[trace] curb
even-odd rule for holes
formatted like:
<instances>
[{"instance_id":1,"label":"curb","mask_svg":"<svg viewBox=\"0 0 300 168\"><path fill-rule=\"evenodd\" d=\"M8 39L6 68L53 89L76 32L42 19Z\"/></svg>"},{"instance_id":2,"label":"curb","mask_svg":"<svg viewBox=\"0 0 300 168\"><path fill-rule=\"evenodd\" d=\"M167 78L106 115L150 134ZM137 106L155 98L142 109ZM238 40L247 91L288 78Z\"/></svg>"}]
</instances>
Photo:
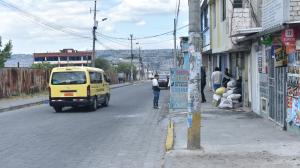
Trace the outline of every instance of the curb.
<instances>
[{"instance_id":1,"label":"curb","mask_svg":"<svg viewBox=\"0 0 300 168\"><path fill-rule=\"evenodd\" d=\"M14 110L21 109L27 107L29 107L37 105L43 104L49 100L41 100L43 101L34 102L26 104L19 105L17 106L9 107L1 109L0 108L0 113L3 112L11 111Z\"/></svg>"},{"instance_id":2,"label":"curb","mask_svg":"<svg viewBox=\"0 0 300 168\"><path fill-rule=\"evenodd\" d=\"M49 101L47 100L43 100L35 102L19 105L11 107L4 108L0 109L0 113L9 111L21 109L27 107L35 106L36 105L40 105L45 103ZM111 87L111 90L123 87L129 86L134 84L136 83L128 83L130 84L120 85L122 86Z\"/></svg>"},{"instance_id":3,"label":"curb","mask_svg":"<svg viewBox=\"0 0 300 168\"><path fill-rule=\"evenodd\" d=\"M165 147L167 152L168 151L171 150L173 148L174 140L174 125L173 121L170 120L168 126L167 135Z\"/></svg>"}]
</instances>

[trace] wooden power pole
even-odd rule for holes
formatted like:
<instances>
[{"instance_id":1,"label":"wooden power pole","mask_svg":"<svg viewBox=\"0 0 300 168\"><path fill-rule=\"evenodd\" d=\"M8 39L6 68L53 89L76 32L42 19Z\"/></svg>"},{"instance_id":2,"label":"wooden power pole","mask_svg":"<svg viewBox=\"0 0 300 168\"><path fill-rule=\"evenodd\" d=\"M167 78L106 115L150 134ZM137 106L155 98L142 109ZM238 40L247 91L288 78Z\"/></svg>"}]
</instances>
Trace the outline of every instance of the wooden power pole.
<instances>
[{"instance_id":1,"label":"wooden power pole","mask_svg":"<svg viewBox=\"0 0 300 168\"><path fill-rule=\"evenodd\" d=\"M130 66L131 64L130 71L130 81L133 82L133 41L132 43L133 39L133 34L130 34L131 48L131 62Z\"/></svg>"},{"instance_id":2,"label":"wooden power pole","mask_svg":"<svg viewBox=\"0 0 300 168\"><path fill-rule=\"evenodd\" d=\"M94 19L93 34L93 43L92 58L92 67L95 67L96 54L95 49L95 43L97 39L96 38L96 32L98 24L97 19L96 21L97 9L97 0L95 0L94 3L94 16L93 20Z\"/></svg>"},{"instance_id":3,"label":"wooden power pole","mask_svg":"<svg viewBox=\"0 0 300 168\"><path fill-rule=\"evenodd\" d=\"M201 52L202 41L200 29L201 25L200 15L201 13L200 4L200 0L188 0L189 10L189 48L190 68L190 72L188 86L188 121L192 121L191 122L188 129L187 146L188 149L200 149L200 135L201 119L200 96L199 83L200 85L200 71L202 63Z\"/></svg>"}]
</instances>

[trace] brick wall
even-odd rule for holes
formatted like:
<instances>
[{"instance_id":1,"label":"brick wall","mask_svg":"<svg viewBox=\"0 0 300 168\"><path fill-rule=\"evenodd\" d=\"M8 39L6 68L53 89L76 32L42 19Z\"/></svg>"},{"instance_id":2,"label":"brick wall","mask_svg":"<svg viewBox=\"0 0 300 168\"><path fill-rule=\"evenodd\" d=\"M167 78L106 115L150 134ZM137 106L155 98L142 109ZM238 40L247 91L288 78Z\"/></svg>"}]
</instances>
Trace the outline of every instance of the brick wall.
<instances>
[{"instance_id":1,"label":"brick wall","mask_svg":"<svg viewBox=\"0 0 300 168\"><path fill-rule=\"evenodd\" d=\"M300 0L290 0L290 21L300 21Z\"/></svg>"},{"instance_id":2,"label":"brick wall","mask_svg":"<svg viewBox=\"0 0 300 168\"><path fill-rule=\"evenodd\" d=\"M252 27L251 26L250 9L248 8L234 8L233 14L232 25L232 34L235 34L236 30L244 29Z\"/></svg>"}]
</instances>

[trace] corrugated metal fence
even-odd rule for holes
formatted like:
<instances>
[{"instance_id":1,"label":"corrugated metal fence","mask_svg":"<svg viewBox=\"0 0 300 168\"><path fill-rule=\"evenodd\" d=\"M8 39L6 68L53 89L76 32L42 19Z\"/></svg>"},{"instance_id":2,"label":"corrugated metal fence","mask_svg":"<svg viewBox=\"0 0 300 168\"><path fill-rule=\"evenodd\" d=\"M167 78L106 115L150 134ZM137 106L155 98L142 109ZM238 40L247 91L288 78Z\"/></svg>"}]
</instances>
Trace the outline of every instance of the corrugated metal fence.
<instances>
[{"instance_id":1,"label":"corrugated metal fence","mask_svg":"<svg viewBox=\"0 0 300 168\"><path fill-rule=\"evenodd\" d=\"M50 77L50 70L35 69L25 68L4 68L0 69L0 98L8 97L13 96L17 96L23 94L30 94L47 90L49 77Z\"/></svg>"}]
</instances>

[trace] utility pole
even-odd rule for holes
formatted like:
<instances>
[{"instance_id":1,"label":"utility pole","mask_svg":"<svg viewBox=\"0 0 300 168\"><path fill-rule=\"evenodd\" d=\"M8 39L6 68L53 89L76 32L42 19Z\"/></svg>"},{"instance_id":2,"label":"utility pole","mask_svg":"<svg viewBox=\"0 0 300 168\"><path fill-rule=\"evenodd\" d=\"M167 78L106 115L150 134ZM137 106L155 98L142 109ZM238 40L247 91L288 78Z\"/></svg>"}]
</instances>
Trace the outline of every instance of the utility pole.
<instances>
[{"instance_id":1,"label":"utility pole","mask_svg":"<svg viewBox=\"0 0 300 168\"><path fill-rule=\"evenodd\" d=\"M139 61L140 65L139 70L139 80L141 80L142 72L141 73L142 69L142 62L141 53L141 49L139 45Z\"/></svg>"},{"instance_id":2,"label":"utility pole","mask_svg":"<svg viewBox=\"0 0 300 168\"><path fill-rule=\"evenodd\" d=\"M133 34L130 34L131 48L131 64L130 75L130 79L132 83L133 81Z\"/></svg>"},{"instance_id":3,"label":"utility pole","mask_svg":"<svg viewBox=\"0 0 300 168\"><path fill-rule=\"evenodd\" d=\"M176 45L177 47L176 40L177 36L176 38L177 35L176 28L177 30L176 26L177 28L176 24L177 20L176 22L176 18L174 18L174 30L173 34L174 40L174 50L173 55L174 53L173 58L174 56L174 61L173 64L175 69L176 65L177 60L176 62L177 58L177 50Z\"/></svg>"},{"instance_id":4,"label":"utility pole","mask_svg":"<svg viewBox=\"0 0 300 168\"><path fill-rule=\"evenodd\" d=\"M174 61L173 65L174 63L174 68L176 68L177 64L177 40L176 42L177 38L177 25L179 17L179 13L181 0L179 0L179 1L176 12L176 17L174 19L174 30L173 34L174 38L174 54L173 52L174 56Z\"/></svg>"},{"instance_id":5,"label":"utility pole","mask_svg":"<svg viewBox=\"0 0 300 168\"><path fill-rule=\"evenodd\" d=\"M96 56L95 49L95 43L97 39L96 38L96 32L98 24L97 19L96 21L97 7L97 0L95 0L94 3L94 19L93 34L93 44L92 59L92 67L95 67L95 58L96 60L95 56L96 58L95 54Z\"/></svg>"},{"instance_id":6,"label":"utility pole","mask_svg":"<svg viewBox=\"0 0 300 168\"><path fill-rule=\"evenodd\" d=\"M199 84L201 75L200 74L200 70L202 63L202 58L201 51L200 47L202 46L202 42L200 30L201 25L200 16L201 12L200 5L200 0L188 0L189 10L189 46L190 68L190 72L188 84L188 120L192 121L188 128L187 147L189 149L200 149L200 135L201 119L200 96Z\"/></svg>"}]
</instances>

